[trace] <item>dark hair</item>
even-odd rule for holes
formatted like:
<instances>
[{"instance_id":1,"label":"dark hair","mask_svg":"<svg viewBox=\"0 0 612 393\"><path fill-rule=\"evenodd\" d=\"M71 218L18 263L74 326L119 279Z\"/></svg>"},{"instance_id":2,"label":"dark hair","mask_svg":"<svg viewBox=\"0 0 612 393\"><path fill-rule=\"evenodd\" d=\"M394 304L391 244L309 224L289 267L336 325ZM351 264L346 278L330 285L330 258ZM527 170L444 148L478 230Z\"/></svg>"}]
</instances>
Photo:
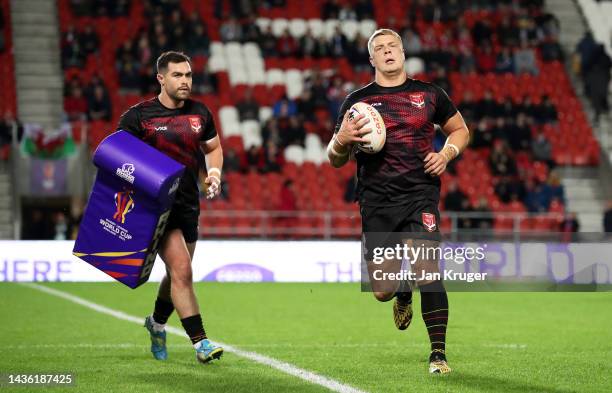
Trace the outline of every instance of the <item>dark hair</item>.
<instances>
[{"instance_id":1,"label":"dark hair","mask_svg":"<svg viewBox=\"0 0 612 393\"><path fill-rule=\"evenodd\" d=\"M168 51L161 54L158 58L156 62L157 73L161 73L165 72L168 68L168 63L179 63L186 62L191 65L191 58L182 52L174 51Z\"/></svg>"}]
</instances>

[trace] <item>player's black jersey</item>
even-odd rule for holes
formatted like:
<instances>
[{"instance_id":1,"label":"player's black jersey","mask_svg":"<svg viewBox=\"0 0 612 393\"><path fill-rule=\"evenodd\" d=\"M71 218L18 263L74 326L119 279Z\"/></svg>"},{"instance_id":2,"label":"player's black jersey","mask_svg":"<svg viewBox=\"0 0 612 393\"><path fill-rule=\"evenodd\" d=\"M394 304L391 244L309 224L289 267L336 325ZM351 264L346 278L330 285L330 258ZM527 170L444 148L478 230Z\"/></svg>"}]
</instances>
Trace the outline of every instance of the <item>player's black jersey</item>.
<instances>
[{"instance_id":1,"label":"player's black jersey","mask_svg":"<svg viewBox=\"0 0 612 393\"><path fill-rule=\"evenodd\" d=\"M171 109L165 107L156 97L137 104L124 113L119 121L118 130L126 130L165 154L186 166L186 171L181 179L174 203L199 211L198 182L199 168L203 166L204 157L200 147L200 143L213 139L217 134L212 115L204 104L188 99L181 108Z\"/></svg>"},{"instance_id":2,"label":"player's black jersey","mask_svg":"<svg viewBox=\"0 0 612 393\"><path fill-rule=\"evenodd\" d=\"M458 111L444 91L433 84L411 79L407 79L402 85L393 87L383 87L374 82L349 94L342 105L335 129L338 133L345 112L354 104L361 101L367 103L377 109L383 118L386 128L386 141L382 150L375 154L368 154L355 149L358 176L357 197L361 205L370 206L393 206L426 199L439 202L440 182L439 178L425 174L423 161L428 153L433 151L433 142L435 134L434 124L442 125Z\"/></svg>"}]
</instances>

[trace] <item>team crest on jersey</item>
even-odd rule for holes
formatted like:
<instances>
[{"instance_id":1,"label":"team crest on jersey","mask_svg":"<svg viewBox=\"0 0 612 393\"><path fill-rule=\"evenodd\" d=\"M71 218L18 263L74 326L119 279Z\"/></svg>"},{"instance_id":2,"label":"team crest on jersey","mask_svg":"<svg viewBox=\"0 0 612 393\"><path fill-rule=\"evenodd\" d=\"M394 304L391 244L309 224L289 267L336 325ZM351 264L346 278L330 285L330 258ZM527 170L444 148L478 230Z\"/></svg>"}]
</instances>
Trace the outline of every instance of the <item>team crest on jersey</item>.
<instances>
[{"instance_id":1,"label":"team crest on jersey","mask_svg":"<svg viewBox=\"0 0 612 393\"><path fill-rule=\"evenodd\" d=\"M435 231L436 227L436 218L434 214L428 213L422 213L422 221L425 228L428 232L432 232Z\"/></svg>"},{"instance_id":2,"label":"team crest on jersey","mask_svg":"<svg viewBox=\"0 0 612 393\"><path fill-rule=\"evenodd\" d=\"M192 131L195 133L199 132L201 128L200 118L198 117L191 117L189 118Z\"/></svg>"},{"instance_id":3,"label":"team crest on jersey","mask_svg":"<svg viewBox=\"0 0 612 393\"><path fill-rule=\"evenodd\" d=\"M424 108L425 104L425 99L424 94L425 93L421 92L419 93L415 93L409 94L409 100L412 106L416 107L416 108L420 109Z\"/></svg>"}]
</instances>

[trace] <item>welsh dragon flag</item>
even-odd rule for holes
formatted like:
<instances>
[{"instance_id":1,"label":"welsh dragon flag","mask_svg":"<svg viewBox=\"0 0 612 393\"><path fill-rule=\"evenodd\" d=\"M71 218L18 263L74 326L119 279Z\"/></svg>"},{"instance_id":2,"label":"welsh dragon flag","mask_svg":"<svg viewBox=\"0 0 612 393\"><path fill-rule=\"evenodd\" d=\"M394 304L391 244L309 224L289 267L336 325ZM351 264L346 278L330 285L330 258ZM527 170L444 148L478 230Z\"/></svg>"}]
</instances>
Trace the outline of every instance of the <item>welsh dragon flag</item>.
<instances>
[{"instance_id":1,"label":"welsh dragon flag","mask_svg":"<svg viewBox=\"0 0 612 393\"><path fill-rule=\"evenodd\" d=\"M47 159L58 159L65 158L75 153L76 149L72 134L72 129L70 123L66 123L58 130L51 130L45 131L41 125L37 124L24 124L24 133L22 141L22 148L23 152L33 157Z\"/></svg>"}]
</instances>

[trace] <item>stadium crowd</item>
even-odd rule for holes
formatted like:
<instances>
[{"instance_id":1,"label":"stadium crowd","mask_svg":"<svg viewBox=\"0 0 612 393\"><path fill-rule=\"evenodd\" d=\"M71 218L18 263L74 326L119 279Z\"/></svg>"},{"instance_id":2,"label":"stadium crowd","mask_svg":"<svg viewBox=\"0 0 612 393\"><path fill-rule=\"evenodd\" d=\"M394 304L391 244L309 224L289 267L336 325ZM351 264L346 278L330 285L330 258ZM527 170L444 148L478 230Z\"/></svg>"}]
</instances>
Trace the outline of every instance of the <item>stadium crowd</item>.
<instances>
[{"instance_id":1,"label":"stadium crowd","mask_svg":"<svg viewBox=\"0 0 612 393\"><path fill-rule=\"evenodd\" d=\"M381 23L401 33L407 57L422 59L424 67L417 77L433 82L453 95L472 132L471 148L487 155L495 197L504 204L518 203L528 212L564 212L564 191L554 170L557 164L552 145L544 129L557 127L559 120L558 108L548 94L512 96L489 90L477 96L468 91L455 90L449 74L472 75L540 75L547 63L563 60L564 56L558 41L559 21L551 14L544 11L543 1L510 1L418 0L411 3L403 15L394 13ZM210 71L206 64L212 41L257 43L265 61L312 59L348 60L353 72L347 75L336 67L322 69L315 66L306 77L302 94L293 99L281 94L270 103L262 103L249 87L233 102L242 120L259 120L260 107L272 104L273 116L261 123L262 145L240 149L228 144L225 150L225 173L282 173L285 166L284 148L293 145L304 146L307 134L317 134L324 145L329 140L340 105L347 94L363 83L363 75L372 73L368 60L367 37L358 33L351 40L338 28L333 34L316 36L308 29L300 38L288 33L274 34L269 27L261 28L256 17L260 10L283 9L288 2L244 0L213 2L215 20L203 19L202 14L193 10L187 11L175 0L118 1L107 2L70 0L71 10L75 16L104 16L112 18L128 15L134 2L141 4L146 24L116 47L113 66L116 71L119 93L124 96L152 96L157 90L153 61L160 52L170 49L183 50L196 59L205 59L194 70L194 95L222 94L219 74ZM98 74L84 81L78 73L68 73L65 88L65 112L68 120L116 120L116 101L110 99L107 84ZM85 67L90 57L99 58L100 36L87 25L67 26L62 37L62 57L65 70ZM329 0L320 3L320 19L355 20L378 19L371 0L341 1ZM471 198L453 181L443 203L447 210L476 211L495 211L488 198ZM537 172L520 164L526 161L536 164ZM349 178L346 195L350 196L354 180ZM457 174L454 164L448 170L453 177ZM444 138L438 135L437 148ZM465 226L482 225L465 222Z\"/></svg>"}]
</instances>

